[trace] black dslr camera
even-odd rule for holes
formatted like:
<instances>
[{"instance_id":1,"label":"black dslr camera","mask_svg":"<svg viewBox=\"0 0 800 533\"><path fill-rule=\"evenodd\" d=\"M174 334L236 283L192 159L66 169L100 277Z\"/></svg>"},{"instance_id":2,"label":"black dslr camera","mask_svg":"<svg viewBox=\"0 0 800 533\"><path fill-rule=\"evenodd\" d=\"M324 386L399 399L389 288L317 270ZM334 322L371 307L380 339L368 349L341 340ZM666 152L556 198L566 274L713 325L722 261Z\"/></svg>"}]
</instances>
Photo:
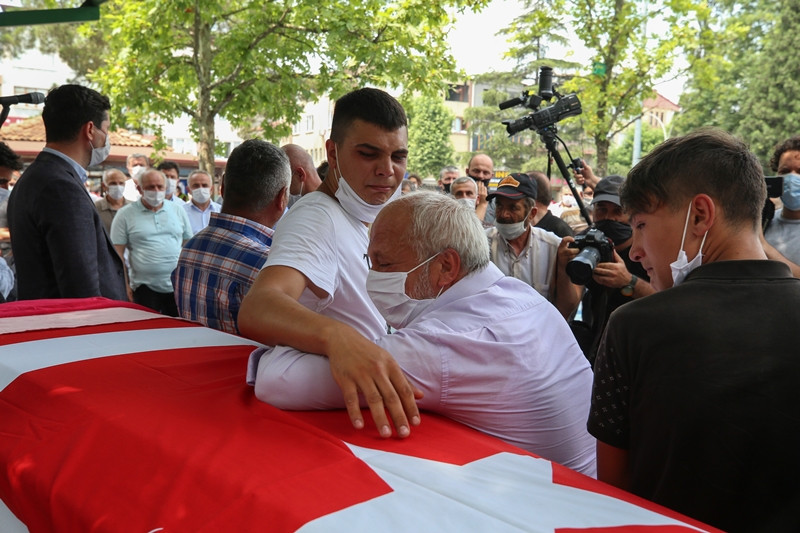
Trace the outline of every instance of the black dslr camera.
<instances>
[{"instance_id":1,"label":"black dslr camera","mask_svg":"<svg viewBox=\"0 0 800 533\"><path fill-rule=\"evenodd\" d=\"M587 233L575 236L575 241L569 244L569 248L578 248L580 251L577 256L568 262L566 266L566 271L572 282L579 285L586 285L591 278L593 271L599 262L613 262L613 243L607 238L603 232L596 228L590 228Z\"/></svg>"},{"instance_id":2,"label":"black dslr camera","mask_svg":"<svg viewBox=\"0 0 800 533\"><path fill-rule=\"evenodd\" d=\"M513 135L521 131L528 129L539 131L549 128L564 118L581 114L582 110L581 104L576 94L563 95L558 92L552 82L552 67L544 66L540 68L539 88L538 95L529 90L523 91L520 97L510 99L498 105L501 110L516 106L522 105L534 111L521 119L501 121L506 127L508 135ZM555 96L556 102L544 108L539 108L543 101L549 102Z\"/></svg>"}]
</instances>

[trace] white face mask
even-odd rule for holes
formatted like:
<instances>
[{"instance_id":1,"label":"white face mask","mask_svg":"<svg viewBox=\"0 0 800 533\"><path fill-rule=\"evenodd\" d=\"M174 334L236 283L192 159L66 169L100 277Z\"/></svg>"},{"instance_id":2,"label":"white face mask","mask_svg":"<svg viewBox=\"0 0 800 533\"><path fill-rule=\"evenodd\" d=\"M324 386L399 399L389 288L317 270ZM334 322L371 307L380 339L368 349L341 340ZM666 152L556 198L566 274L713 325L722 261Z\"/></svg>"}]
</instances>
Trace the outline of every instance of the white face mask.
<instances>
[{"instance_id":1,"label":"white face mask","mask_svg":"<svg viewBox=\"0 0 800 533\"><path fill-rule=\"evenodd\" d=\"M690 272L702 264L702 250L708 231L704 235L700 247L696 256L690 261L687 260L687 256L684 247L686 234L688 227L688 223L691 212L691 202L687 214L682 237L681 246L677 259L670 264L673 281L673 286L679 285L686 277Z\"/></svg>"},{"instance_id":2,"label":"white face mask","mask_svg":"<svg viewBox=\"0 0 800 533\"><path fill-rule=\"evenodd\" d=\"M166 194L165 191L151 190L145 190L142 195L143 199L149 206L153 207L157 207L163 203Z\"/></svg>"},{"instance_id":3,"label":"white face mask","mask_svg":"<svg viewBox=\"0 0 800 533\"><path fill-rule=\"evenodd\" d=\"M110 134L105 132L105 142L103 146L99 148L95 147L92 147L92 152L90 160L89 167L95 166L101 163L106 160L110 152L111 145L110 144Z\"/></svg>"},{"instance_id":4,"label":"white face mask","mask_svg":"<svg viewBox=\"0 0 800 533\"><path fill-rule=\"evenodd\" d=\"M172 194L174 193L177 187L177 179L169 178L167 178L166 188L165 192L167 195Z\"/></svg>"},{"instance_id":5,"label":"white face mask","mask_svg":"<svg viewBox=\"0 0 800 533\"><path fill-rule=\"evenodd\" d=\"M408 274L428 263L436 257L439 253L432 256L407 272L381 272L370 270L367 277L366 286L368 294L378 310L389 325L396 329L402 328L418 317L436 298L418 300L410 297L405 293L405 285Z\"/></svg>"},{"instance_id":6,"label":"white face mask","mask_svg":"<svg viewBox=\"0 0 800 533\"><path fill-rule=\"evenodd\" d=\"M381 209L390 202L401 196L401 188L398 186L390 198L382 204L376 205L369 204L359 197L357 193L352 189L343 176L339 166L338 149L338 145L335 146L337 160L335 165L339 175L338 186L335 196L344 210L362 222L370 224L374 221Z\"/></svg>"},{"instance_id":7,"label":"white face mask","mask_svg":"<svg viewBox=\"0 0 800 533\"><path fill-rule=\"evenodd\" d=\"M124 185L109 185L108 188L108 196L114 200L119 200L123 198L124 190L125 189Z\"/></svg>"},{"instance_id":8,"label":"white face mask","mask_svg":"<svg viewBox=\"0 0 800 533\"><path fill-rule=\"evenodd\" d=\"M192 193L192 197L195 201L195 202L200 204L204 204L210 200L211 194L211 188L200 187L193 190Z\"/></svg>"},{"instance_id":9,"label":"white face mask","mask_svg":"<svg viewBox=\"0 0 800 533\"><path fill-rule=\"evenodd\" d=\"M146 168L146 167L141 165L137 165L133 167L132 168L130 172L132 178L138 182L139 179L141 175L145 172Z\"/></svg>"},{"instance_id":10,"label":"white face mask","mask_svg":"<svg viewBox=\"0 0 800 533\"><path fill-rule=\"evenodd\" d=\"M476 207L476 199L472 198L458 198L457 201L468 206L472 209L474 210Z\"/></svg>"}]
</instances>

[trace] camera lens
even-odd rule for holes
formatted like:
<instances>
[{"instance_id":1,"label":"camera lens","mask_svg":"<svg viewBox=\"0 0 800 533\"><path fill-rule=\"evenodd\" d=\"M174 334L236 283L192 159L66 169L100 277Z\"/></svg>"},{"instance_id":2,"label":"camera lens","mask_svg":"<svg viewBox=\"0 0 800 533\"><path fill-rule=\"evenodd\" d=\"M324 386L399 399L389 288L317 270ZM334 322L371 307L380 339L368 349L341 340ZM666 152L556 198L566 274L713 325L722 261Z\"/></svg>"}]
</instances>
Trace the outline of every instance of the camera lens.
<instances>
[{"instance_id":1,"label":"camera lens","mask_svg":"<svg viewBox=\"0 0 800 533\"><path fill-rule=\"evenodd\" d=\"M591 278L592 272L597 265L601 258L601 252L596 248L591 246L587 246L580 251L577 256L567 263L566 267L566 271L572 282L579 285L585 285Z\"/></svg>"}]
</instances>

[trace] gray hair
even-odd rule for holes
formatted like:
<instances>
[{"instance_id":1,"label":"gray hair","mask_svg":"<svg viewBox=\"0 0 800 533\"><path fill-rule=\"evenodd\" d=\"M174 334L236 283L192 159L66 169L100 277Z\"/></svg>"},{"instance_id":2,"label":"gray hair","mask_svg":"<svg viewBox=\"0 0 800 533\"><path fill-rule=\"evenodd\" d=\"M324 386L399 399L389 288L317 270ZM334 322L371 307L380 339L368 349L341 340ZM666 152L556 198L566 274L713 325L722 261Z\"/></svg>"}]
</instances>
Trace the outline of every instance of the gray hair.
<instances>
[{"instance_id":1,"label":"gray hair","mask_svg":"<svg viewBox=\"0 0 800 533\"><path fill-rule=\"evenodd\" d=\"M143 188L143 180L145 176L152 173L156 173L161 176L165 185L166 185L167 181L166 175L160 170L159 170L153 168L149 168L141 174L137 179L138 185Z\"/></svg>"},{"instance_id":2,"label":"gray hair","mask_svg":"<svg viewBox=\"0 0 800 533\"><path fill-rule=\"evenodd\" d=\"M451 166L446 166L442 168L439 175L440 179L443 178L445 173L454 172L458 173L459 171L457 167L455 166L449 165Z\"/></svg>"},{"instance_id":3,"label":"gray hair","mask_svg":"<svg viewBox=\"0 0 800 533\"><path fill-rule=\"evenodd\" d=\"M110 169L106 169L103 173L103 177L102 179L103 183L107 183L107 179L112 175L115 173L119 173L122 176L123 180L127 179L124 172L116 168L108 168Z\"/></svg>"},{"instance_id":4,"label":"gray hair","mask_svg":"<svg viewBox=\"0 0 800 533\"><path fill-rule=\"evenodd\" d=\"M291 170L288 156L283 150L268 142L256 139L248 139L234 149L228 159L223 179L225 190L223 207L231 210L260 211L269 205L285 187L288 192L291 182Z\"/></svg>"},{"instance_id":5,"label":"gray hair","mask_svg":"<svg viewBox=\"0 0 800 533\"><path fill-rule=\"evenodd\" d=\"M210 173L209 172L204 170L197 169L190 172L187 177L187 185L190 185L191 180L193 176L198 175L205 175L209 177L213 187L214 181L214 176Z\"/></svg>"},{"instance_id":6,"label":"gray hair","mask_svg":"<svg viewBox=\"0 0 800 533\"><path fill-rule=\"evenodd\" d=\"M474 179L468 176L463 176L458 178L452 182L450 187L451 195L454 188L458 185L465 183L470 183L473 187L477 197L478 189L477 184Z\"/></svg>"},{"instance_id":7,"label":"gray hair","mask_svg":"<svg viewBox=\"0 0 800 533\"><path fill-rule=\"evenodd\" d=\"M462 269L469 273L481 270L488 265L490 258L488 242L485 232L473 209L447 195L443 195L435 192L422 191L408 194L392 202L408 210L412 219L407 237L420 262L449 248L454 249L460 258Z\"/></svg>"}]
</instances>

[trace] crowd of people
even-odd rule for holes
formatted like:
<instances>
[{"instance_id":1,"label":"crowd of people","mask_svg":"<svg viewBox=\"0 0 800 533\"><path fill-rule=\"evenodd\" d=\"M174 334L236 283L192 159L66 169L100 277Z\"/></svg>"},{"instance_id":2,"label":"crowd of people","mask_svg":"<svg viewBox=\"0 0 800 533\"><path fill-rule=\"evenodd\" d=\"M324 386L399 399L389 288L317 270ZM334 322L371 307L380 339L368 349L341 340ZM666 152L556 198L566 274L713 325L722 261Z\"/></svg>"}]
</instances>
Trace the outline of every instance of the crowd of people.
<instances>
[{"instance_id":1,"label":"crowd of people","mask_svg":"<svg viewBox=\"0 0 800 533\"><path fill-rule=\"evenodd\" d=\"M800 427L793 410L800 373L793 340L800 321L790 310L799 299L800 217L800 136L778 144L770 166L782 179L781 209L766 218L767 190L761 165L744 143L721 130L706 129L664 141L624 176L597 177L586 163L575 175L581 198L563 192L556 203L549 178L539 171L514 172L493 183L494 163L488 154L475 154L461 177L458 167L443 167L435 191L424 191L423 179L407 173L408 125L404 109L391 95L372 87L353 91L336 101L325 165L317 167L302 147L248 139L231 153L220 184L222 203L215 202L213 175L198 170L188 175L188 197L180 198L178 166L168 161L153 168L145 155L129 156L126 170L107 170L103 176L103 198L94 203L84 187L87 167L102 163L109 151L110 102L102 95L82 86L65 85L48 93L43 114L48 142L7 196L1 191L22 164L0 146L0 225L8 205L7 231L0 230L0 291L4 263L16 266L16 297L22 299L100 296L129 301L261 342L247 363L246 379L259 399L284 409L346 409L355 428L362 428L367 407L382 437L409 437L422 420L421 409L437 412L531 452L728 531L796 530L800 524L793 505L800 495L791 475L800 471L794 451L800 444ZM591 221L577 208L585 202Z\"/></svg>"}]
</instances>

